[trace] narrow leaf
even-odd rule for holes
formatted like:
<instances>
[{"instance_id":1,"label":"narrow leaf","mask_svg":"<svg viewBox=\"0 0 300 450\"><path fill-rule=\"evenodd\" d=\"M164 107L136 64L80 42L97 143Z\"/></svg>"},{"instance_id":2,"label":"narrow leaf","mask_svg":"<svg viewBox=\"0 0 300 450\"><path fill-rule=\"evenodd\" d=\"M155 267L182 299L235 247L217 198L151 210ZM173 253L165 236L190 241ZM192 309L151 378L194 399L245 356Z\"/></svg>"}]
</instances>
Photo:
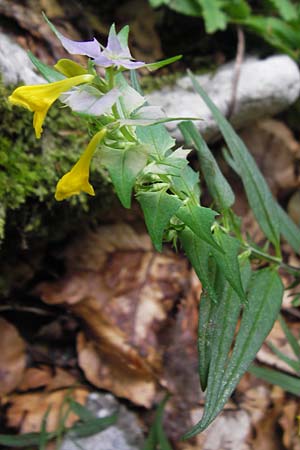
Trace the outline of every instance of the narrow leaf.
<instances>
[{"instance_id":1,"label":"narrow leaf","mask_svg":"<svg viewBox=\"0 0 300 450\"><path fill-rule=\"evenodd\" d=\"M281 314L279 316L279 321L283 331L295 355L299 360L300 362L300 344L298 340L291 331L283 318Z\"/></svg>"},{"instance_id":2,"label":"narrow leaf","mask_svg":"<svg viewBox=\"0 0 300 450\"><path fill-rule=\"evenodd\" d=\"M279 371L267 368L259 367L255 365L250 365L249 372L257 377L266 381L267 382L280 386L283 390L299 397L300 397L300 379L280 372Z\"/></svg>"},{"instance_id":3,"label":"narrow leaf","mask_svg":"<svg viewBox=\"0 0 300 450\"><path fill-rule=\"evenodd\" d=\"M74 400L74 399L70 397L68 400L68 403L72 412L76 414L79 418L81 420L84 422L88 422L90 420L95 419L95 418L94 414L85 407L79 403Z\"/></svg>"},{"instance_id":4,"label":"narrow leaf","mask_svg":"<svg viewBox=\"0 0 300 450\"><path fill-rule=\"evenodd\" d=\"M287 241L293 249L293 250L299 254L300 254L300 229L292 220L279 204L277 204L277 212L279 216L280 226L280 231L282 235Z\"/></svg>"},{"instance_id":5,"label":"narrow leaf","mask_svg":"<svg viewBox=\"0 0 300 450\"><path fill-rule=\"evenodd\" d=\"M39 445L40 441L40 433L36 432L32 432L34 433L27 433L19 435L12 435L0 434L0 445L2 445L8 447L15 447L19 448L31 446L35 446ZM54 432L50 432L52 433L47 433L47 437L48 441L56 437L56 433Z\"/></svg>"},{"instance_id":6,"label":"narrow leaf","mask_svg":"<svg viewBox=\"0 0 300 450\"><path fill-rule=\"evenodd\" d=\"M297 373L300 373L300 361L295 361L297 360L292 359L285 355L285 353L281 352L273 343L269 342L267 342L268 347L275 353L275 355L289 366Z\"/></svg>"},{"instance_id":7,"label":"narrow leaf","mask_svg":"<svg viewBox=\"0 0 300 450\"><path fill-rule=\"evenodd\" d=\"M66 78L66 77L54 69L49 66L45 64L33 55L33 53L29 51L28 55L31 61L38 70L48 82L54 82L62 80Z\"/></svg>"},{"instance_id":8,"label":"narrow leaf","mask_svg":"<svg viewBox=\"0 0 300 450\"><path fill-rule=\"evenodd\" d=\"M169 222L181 205L181 201L175 196L167 194L163 189L159 191L151 192L139 192L137 199L141 205L145 218L146 225L154 246L158 252L162 250L163 233Z\"/></svg>"},{"instance_id":9,"label":"narrow leaf","mask_svg":"<svg viewBox=\"0 0 300 450\"><path fill-rule=\"evenodd\" d=\"M218 125L231 152L238 169L238 173L241 177L250 205L261 228L267 237L274 245L277 249L279 246L279 223L277 207L270 190L264 178L242 140L238 136L229 123L205 92L199 84L192 72L189 73L196 91L202 98L211 111Z\"/></svg>"},{"instance_id":10,"label":"narrow leaf","mask_svg":"<svg viewBox=\"0 0 300 450\"><path fill-rule=\"evenodd\" d=\"M216 261L223 273L225 277L229 283L236 292L241 299L245 302L247 301L246 295L243 288L242 283L240 271L240 266L238 260L238 255L240 247L240 244L238 240L224 233L218 228L215 231L215 236L216 240L223 251L223 255L219 255L221 254L213 248L212 251Z\"/></svg>"},{"instance_id":11,"label":"narrow leaf","mask_svg":"<svg viewBox=\"0 0 300 450\"><path fill-rule=\"evenodd\" d=\"M213 339L215 331L218 326L216 313L224 293L225 283L225 278L213 259L211 261L211 272L210 276L211 278L210 282L214 284L214 289L216 293L218 303L212 301L207 291L204 288L201 296L199 312L198 335L199 370L200 383L203 391L206 390L210 365L212 356L213 346Z\"/></svg>"},{"instance_id":12,"label":"narrow leaf","mask_svg":"<svg viewBox=\"0 0 300 450\"><path fill-rule=\"evenodd\" d=\"M159 61L152 63L146 64L145 67L147 67L150 71L154 71L159 69L165 66L173 63L181 59L182 57L182 55L178 55L173 57L172 57Z\"/></svg>"},{"instance_id":13,"label":"narrow leaf","mask_svg":"<svg viewBox=\"0 0 300 450\"><path fill-rule=\"evenodd\" d=\"M131 146L124 149L118 149L101 146L101 162L108 170L118 196L122 204L126 208L130 208L132 191L137 176L146 165L148 156L146 147L141 145Z\"/></svg>"},{"instance_id":14,"label":"narrow leaf","mask_svg":"<svg viewBox=\"0 0 300 450\"><path fill-rule=\"evenodd\" d=\"M197 237L203 240L209 244L220 252L222 252L222 249L214 239L211 229L215 219L215 217L218 213L209 208L193 205L189 203L183 206L176 212L176 216L195 233Z\"/></svg>"},{"instance_id":15,"label":"narrow leaf","mask_svg":"<svg viewBox=\"0 0 300 450\"><path fill-rule=\"evenodd\" d=\"M280 278L276 272L268 268L259 271L253 274L249 286L249 304L244 309L241 323L233 350L225 371L222 375L222 382L216 398L215 390L210 387L210 376L214 376L213 367L211 362L209 377L206 402L204 414L202 420L186 435L189 437L204 430L214 419L219 413L232 393L238 382L249 366L271 329L279 312L281 304L283 292L283 286Z\"/></svg>"},{"instance_id":16,"label":"narrow leaf","mask_svg":"<svg viewBox=\"0 0 300 450\"><path fill-rule=\"evenodd\" d=\"M68 431L70 435L77 438L90 436L94 434L98 433L102 431L115 423L118 417L115 413L113 415L101 418L93 418L86 422L82 423L77 423L71 427Z\"/></svg>"},{"instance_id":17,"label":"narrow leaf","mask_svg":"<svg viewBox=\"0 0 300 450\"><path fill-rule=\"evenodd\" d=\"M203 289L206 291L209 297L214 303L218 303L218 296L214 286L215 276L215 262L211 253L211 247L204 241L198 238L194 232L187 227L185 229L179 232L179 237L185 252L197 275L202 284Z\"/></svg>"},{"instance_id":18,"label":"narrow leaf","mask_svg":"<svg viewBox=\"0 0 300 450\"><path fill-rule=\"evenodd\" d=\"M200 165L201 171L204 177L211 195L219 208L226 209L233 205L235 198L232 189L220 170L218 165L213 155L195 125L191 122L182 122L179 127L185 134L191 138L195 145Z\"/></svg>"},{"instance_id":19,"label":"narrow leaf","mask_svg":"<svg viewBox=\"0 0 300 450\"><path fill-rule=\"evenodd\" d=\"M206 428L205 424L218 401L221 394L223 379L226 372L226 367L228 363L230 351L240 313L242 304L236 293L227 281L223 286L217 307L212 309L209 319L215 325L209 337L211 343L208 379L207 382L207 390L205 408L203 416L200 422L189 432L183 437L187 438L190 437ZM246 289L251 276L251 269L249 261L245 261L242 270L244 288ZM199 336L205 330L199 328Z\"/></svg>"}]
</instances>

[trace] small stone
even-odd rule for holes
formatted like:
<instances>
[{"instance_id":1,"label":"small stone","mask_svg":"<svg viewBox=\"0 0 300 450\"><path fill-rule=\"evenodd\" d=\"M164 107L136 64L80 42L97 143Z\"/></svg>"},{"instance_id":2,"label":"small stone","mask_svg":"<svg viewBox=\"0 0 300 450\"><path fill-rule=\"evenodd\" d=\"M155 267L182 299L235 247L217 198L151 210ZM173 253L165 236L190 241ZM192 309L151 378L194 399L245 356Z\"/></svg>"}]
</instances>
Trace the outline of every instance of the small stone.
<instances>
[{"instance_id":1,"label":"small stone","mask_svg":"<svg viewBox=\"0 0 300 450\"><path fill-rule=\"evenodd\" d=\"M66 435L59 450L77 450L81 448L85 450L139 450L143 448L144 440L143 434L136 415L128 410L125 406L120 404L115 397L110 394L101 394L96 392L89 395L87 405L87 409L93 413L97 417L105 417L118 412L118 419L115 424L96 434L83 438L71 439Z\"/></svg>"},{"instance_id":2,"label":"small stone","mask_svg":"<svg viewBox=\"0 0 300 450\"><path fill-rule=\"evenodd\" d=\"M288 55L278 55L262 60L252 57L247 57L242 64L237 89L235 107L230 120L235 128L241 128L250 123L263 117L272 116L287 108L298 98L300 91L300 74L298 66ZM148 95L149 103L162 106L168 117L198 117L203 120L194 122L206 140L215 140L219 135L218 127L211 114L199 95L195 92L189 77L185 75L172 86L167 86ZM234 63L230 63L221 67L213 74L196 76L197 80L216 104L223 114L227 115L231 104L233 92ZM171 122L166 125L172 135L182 142L182 137L176 122Z\"/></svg>"}]
</instances>

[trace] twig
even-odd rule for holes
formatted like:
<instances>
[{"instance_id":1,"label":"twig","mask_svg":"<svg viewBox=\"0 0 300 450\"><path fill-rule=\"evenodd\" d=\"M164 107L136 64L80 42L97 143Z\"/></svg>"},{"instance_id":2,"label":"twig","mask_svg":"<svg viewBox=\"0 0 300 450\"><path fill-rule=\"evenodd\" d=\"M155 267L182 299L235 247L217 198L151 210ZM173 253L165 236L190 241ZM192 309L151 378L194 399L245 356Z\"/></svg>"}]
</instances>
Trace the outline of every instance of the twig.
<instances>
[{"instance_id":1,"label":"twig","mask_svg":"<svg viewBox=\"0 0 300 450\"><path fill-rule=\"evenodd\" d=\"M237 37L238 39L237 50L234 69L234 73L232 85L232 94L230 103L228 109L227 113L227 117L229 120L234 112L236 106L237 90L241 71L241 67L244 59L245 49L245 37L242 29L239 25L237 28Z\"/></svg>"}]
</instances>

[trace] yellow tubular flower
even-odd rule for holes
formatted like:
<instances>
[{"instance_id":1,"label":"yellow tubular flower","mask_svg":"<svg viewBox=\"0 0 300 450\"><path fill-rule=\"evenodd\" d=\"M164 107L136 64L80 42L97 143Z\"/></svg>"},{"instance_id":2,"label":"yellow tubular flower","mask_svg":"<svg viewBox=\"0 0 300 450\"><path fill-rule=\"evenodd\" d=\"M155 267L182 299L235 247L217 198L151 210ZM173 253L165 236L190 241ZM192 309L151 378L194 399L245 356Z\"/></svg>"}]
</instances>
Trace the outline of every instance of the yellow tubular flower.
<instances>
[{"instance_id":1,"label":"yellow tubular flower","mask_svg":"<svg viewBox=\"0 0 300 450\"><path fill-rule=\"evenodd\" d=\"M42 131L42 126L46 115L50 107L58 98L62 93L77 85L90 82L93 80L94 76L89 74L83 74L75 77L67 78L63 80L47 84L28 86L23 86L16 89L9 98L9 101L13 104L22 106L34 112L33 121L33 125L37 138L40 138Z\"/></svg>"},{"instance_id":2,"label":"yellow tubular flower","mask_svg":"<svg viewBox=\"0 0 300 450\"><path fill-rule=\"evenodd\" d=\"M95 195L93 187L89 182L89 172L91 160L98 144L102 141L106 133L106 129L105 128L100 131L94 135L84 152L78 161L71 170L64 175L58 182L56 187L55 198L57 201L61 201L73 195L78 195L82 191L87 193L91 195Z\"/></svg>"}]
</instances>

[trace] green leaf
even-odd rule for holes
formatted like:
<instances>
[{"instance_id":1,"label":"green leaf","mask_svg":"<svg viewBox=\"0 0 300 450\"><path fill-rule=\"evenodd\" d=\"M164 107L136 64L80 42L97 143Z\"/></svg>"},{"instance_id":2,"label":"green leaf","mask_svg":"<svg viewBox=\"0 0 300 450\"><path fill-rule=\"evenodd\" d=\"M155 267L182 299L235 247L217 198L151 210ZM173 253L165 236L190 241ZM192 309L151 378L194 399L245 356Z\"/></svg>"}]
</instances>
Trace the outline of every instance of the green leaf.
<instances>
[{"instance_id":1,"label":"green leaf","mask_svg":"<svg viewBox=\"0 0 300 450\"><path fill-rule=\"evenodd\" d=\"M225 13L221 9L219 0L195 0L200 5L202 9L202 13L205 23L205 28L207 33L213 33L218 30L225 30L227 23L227 17Z\"/></svg>"},{"instance_id":2,"label":"green leaf","mask_svg":"<svg viewBox=\"0 0 300 450\"><path fill-rule=\"evenodd\" d=\"M72 398L70 398L72 397L68 398L68 403L72 412L76 414L79 418L81 420L84 422L87 422L95 418L94 414L90 411L84 406L77 402Z\"/></svg>"},{"instance_id":3,"label":"green leaf","mask_svg":"<svg viewBox=\"0 0 300 450\"><path fill-rule=\"evenodd\" d=\"M218 213L209 208L203 207L196 205L192 205L190 202L184 205L176 212L176 216L195 233L197 237L203 240L209 244L220 252L222 252L222 249L214 239L212 233L211 228L215 220L215 216L219 214Z\"/></svg>"},{"instance_id":4,"label":"green leaf","mask_svg":"<svg viewBox=\"0 0 300 450\"><path fill-rule=\"evenodd\" d=\"M276 370L260 367L254 365L250 365L249 372L257 377L275 385L279 386L286 391L296 396L300 397L300 379L280 372Z\"/></svg>"},{"instance_id":5,"label":"green leaf","mask_svg":"<svg viewBox=\"0 0 300 450\"><path fill-rule=\"evenodd\" d=\"M238 169L238 173L241 177L247 196L251 208L261 228L267 237L274 245L277 250L279 247L279 221L276 203L264 178L242 140L238 136L229 123L198 83L194 75L191 72L189 73L196 91L202 98L212 113L223 135Z\"/></svg>"},{"instance_id":6,"label":"green leaf","mask_svg":"<svg viewBox=\"0 0 300 450\"><path fill-rule=\"evenodd\" d=\"M293 250L299 254L300 254L300 229L292 220L279 204L277 204L277 212L279 216L280 226L280 231L282 235L287 241L293 249Z\"/></svg>"},{"instance_id":7,"label":"green leaf","mask_svg":"<svg viewBox=\"0 0 300 450\"><path fill-rule=\"evenodd\" d=\"M152 63L149 63L145 65L150 71L154 71L159 69L165 66L173 63L181 59L182 57L182 55L178 55L173 57L167 58L163 60Z\"/></svg>"},{"instance_id":8,"label":"green leaf","mask_svg":"<svg viewBox=\"0 0 300 450\"><path fill-rule=\"evenodd\" d=\"M142 142L151 146L151 153L155 155L158 159L160 158L162 159L169 149L173 147L175 143L175 139L171 138L169 134L163 125L153 125L145 127L137 127L136 132L137 138Z\"/></svg>"},{"instance_id":9,"label":"green leaf","mask_svg":"<svg viewBox=\"0 0 300 450\"><path fill-rule=\"evenodd\" d=\"M202 284L203 289L214 303L218 303L218 296L215 287L215 274L216 270L215 265L215 261L211 253L211 247L204 241L198 238L193 231L186 227L185 229L179 232L179 237L185 252L197 275Z\"/></svg>"},{"instance_id":10,"label":"green leaf","mask_svg":"<svg viewBox=\"0 0 300 450\"><path fill-rule=\"evenodd\" d=\"M70 428L68 431L72 437L80 438L93 435L102 431L112 425L116 422L118 417L117 414L114 414L109 416L101 418L96 418L94 417L83 423L77 423Z\"/></svg>"},{"instance_id":11,"label":"green leaf","mask_svg":"<svg viewBox=\"0 0 300 450\"><path fill-rule=\"evenodd\" d=\"M48 82L54 82L62 80L66 78L66 77L54 69L45 64L37 58L36 58L29 50L28 55L31 61L38 70Z\"/></svg>"},{"instance_id":12,"label":"green leaf","mask_svg":"<svg viewBox=\"0 0 300 450\"><path fill-rule=\"evenodd\" d=\"M162 250L163 233L169 222L181 205L181 201L175 196L167 194L164 189L153 192L138 192L137 199L141 205L145 218L146 225L154 246L158 252Z\"/></svg>"},{"instance_id":13,"label":"green leaf","mask_svg":"<svg viewBox=\"0 0 300 450\"><path fill-rule=\"evenodd\" d=\"M127 47L128 45L128 43L129 27L130 26L126 25L119 31L117 35L123 47Z\"/></svg>"},{"instance_id":14,"label":"green leaf","mask_svg":"<svg viewBox=\"0 0 300 450\"><path fill-rule=\"evenodd\" d=\"M15 447L19 448L31 446L38 446L40 442L40 433L36 432L32 432L34 433L27 433L19 435L16 435L0 434L0 445L2 445L8 447ZM47 439L48 441L56 437L56 433L54 432L50 432L52 433L47 433Z\"/></svg>"},{"instance_id":15,"label":"green leaf","mask_svg":"<svg viewBox=\"0 0 300 450\"><path fill-rule=\"evenodd\" d=\"M147 152L147 147L142 145L136 145L134 146L129 146L123 149L114 149L116 148L102 146L100 150L102 164L107 168L119 198L122 204L126 208L130 208L132 191L136 178L143 168L146 166L148 157Z\"/></svg>"},{"instance_id":16,"label":"green leaf","mask_svg":"<svg viewBox=\"0 0 300 450\"><path fill-rule=\"evenodd\" d=\"M217 263L224 274L225 277L240 298L245 302L247 301L246 295L243 288L240 271L240 265L238 259L238 255L240 247L240 242L236 239L224 233L218 228L215 231L215 236L216 240L223 251L223 255L222 255L214 249L212 249L213 254Z\"/></svg>"},{"instance_id":17,"label":"green leaf","mask_svg":"<svg viewBox=\"0 0 300 450\"><path fill-rule=\"evenodd\" d=\"M224 2L223 3L223 10L228 14L230 18L237 20L242 19L248 17L251 13L251 9L249 5L246 0L228 0Z\"/></svg>"},{"instance_id":18,"label":"green leaf","mask_svg":"<svg viewBox=\"0 0 300 450\"><path fill-rule=\"evenodd\" d=\"M191 122L184 122L179 125L179 127L185 136L189 136L193 141L195 145L200 165L201 170L212 198L221 209L227 209L234 203L235 199L232 189L220 170L218 165L213 155L195 125Z\"/></svg>"},{"instance_id":19,"label":"green leaf","mask_svg":"<svg viewBox=\"0 0 300 450\"><path fill-rule=\"evenodd\" d=\"M156 412L155 419L147 439L144 445L143 450L155 450L159 447L159 450L173 450L169 441L164 431L163 426L163 414L165 405L169 398L168 394L158 407Z\"/></svg>"},{"instance_id":20,"label":"green leaf","mask_svg":"<svg viewBox=\"0 0 300 450\"><path fill-rule=\"evenodd\" d=\"M212 307L209 316L207 315L206 327L199 329L199 338L205 341L203 345L210 346L209 354L210 360L207 362L209 366L208 372L206 400L204 414L199 424L184 437L190 437L203 429L198 430L206 420L214 409L214 405L218 403L220 394L222 387L223 378L226 373L226 369L229 359L229 354L234 337L242 305L238 296L229 283L222 280L220 287L220 295L217 307ZM246 289L251 276L251 269L249 261L245 261L242 270L244 288ZM199 315L201 312L201 299L200 304L200 310ZM207 328L211 331L207 334Z\"/></svg>"},{"instance_id":21,"label":"green leaf","mask_svg":"<svg viewBox=\"0 0 300 450\"><path fill-rule=\"evenodd\" d=\"M298 19L298 15L296 7L290 0L269 0L277 10L278 12L284 20L289 21L297 20Z\"/></svg>"},{"instance_id":22,"label":"green leaf","mask_svg":"<svg viewBox=\"0 0 300 450\"><path fill-rule=\"evenodd\" d=\"M215 333L215 329L220 325L217 322L217 311L224 293L225 285L225 278L214 260L210 260L211 265L210 282L214 284L214 290L216 293L218 303L214 302L209 293L204 288L201 296L199 312L198 335L199 370L200 384L203 391L206 391L210 364L212 356L213 344L213 338Z\"/></svg>"},{"instance_id":23,"label":"green leaf","mask_svg":"<svg viewBox=\"0 0 300 450\"><path fill-rule=\"evenodd\" d=\"M283 331L295 355L299 360L300 362L300 345L298 340L290 330L288 326L283 318L281 314L280 314L278 318Z\"/></svg>"},{"instance_id":24,"label":"green leaf","mask_svg":"<svg viewBox=\"0 0 300 450\"><path fill-rule=\"evenodd\" d=\"M241 323L233 350L231 356L226 363L226 369L220 372L220 368L215 369L212 358L209 370L209 375L205 408L203 417L200 421L185 437L190 437L204 430L211 423L221 410L232 393L241 377L248 368L262 344L272 328L280 309L283 292L283 286L280 278L276 272L268 268L259 271L253 274L249 285L248 306L244 307ZM220 345L216 352L215 358L224 360L223 350ZM219 389L216 389L216 381L221 375L222 379ZM225 318L220 315L221 323L226 322ZM216 328L216 335L221 332ZM215 355L213 348L212 354ZM221 341L220 337L217 342Z\"/></svg>"},{"instance_id":25,"label":"green leaf","mask_svg":"<svg viewBox=\"0 0 300 450\"><path fill-rule=\"evenodd\" d=\"M170 0L149 0L150 5L154 8L157 8L163 5L168 4Z\"/></svg>"},{"instance_id":26,"label":"green leaf","mask_svg":"<svg viewBox=\"0 0 300 450\"><path fill-rule=\"evenodd\" d=\"M268 347L275 353L275 355L289 366L297 373L300 373L300 361L297 361L288 357L276 347L273 343L269 342L267 342Z\"/></svg>"},{"instance_id":27,"label":"green leaf","mask_svg":"<svg viewBox=\"0 0 300 450\"><path fill-rule=\"evenodd\" d=\"M202 10L200 6L197 1L193 0L165 0L165 3L169 8L186 15L196 16L200 17L202 13Z\"/></svg>"}]
</instances>

